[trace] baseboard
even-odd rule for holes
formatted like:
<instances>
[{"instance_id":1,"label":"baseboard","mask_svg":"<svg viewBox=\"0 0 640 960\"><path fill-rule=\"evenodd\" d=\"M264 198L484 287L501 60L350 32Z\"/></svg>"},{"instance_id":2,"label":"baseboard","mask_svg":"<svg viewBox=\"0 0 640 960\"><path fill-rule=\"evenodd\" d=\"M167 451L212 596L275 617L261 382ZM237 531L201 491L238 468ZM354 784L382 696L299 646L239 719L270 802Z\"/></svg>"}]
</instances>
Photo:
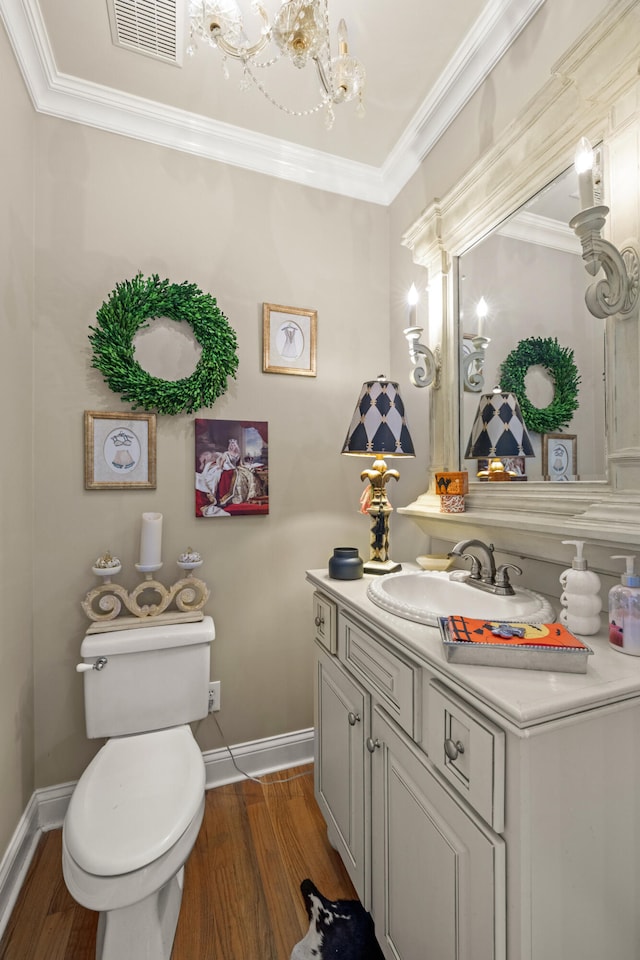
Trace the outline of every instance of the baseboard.
<instances>
[{"instance_id":1,"label":"baseboard","mask_svg":"<svg viewBox=\"0 0 640 960\"><path fill-rule=\"evenodd\" d=\"M256 777L275 771L313 762L314 740L314 729L310 728L305 730L237 745L230 748L233 758L230 757L229 749L225 747L203 753L206 771L206 789L241 780L243 776Z\"/></svg>"},{"instance_id":2,"label":"baseboard","mask_svg":"<svg viewBox=\"0 0 640 960\"><path fill-rule=\"evenodd\" d=\"M74 781L34 791L0 863L0 939L4 932L42 833L61 827L75 785ZM240 780L245 776L256 777L289 767L313 762L313 727L305 730L237 745L231 747L235 765L227 747L203 752L206 772L206 790Z\"/></svg>"},{"instance_id":3,"label":"baseboard","mask_svg":"<svg viewBox=\"0 0 640 960\"><path fill-rule=\"evenodd\" d=\"M7 923L37 846L41 831L38 819L38 800L35 792L31 797L15 830L0 864L0 938L4 932Z\"/></svg>"}]
</instances>

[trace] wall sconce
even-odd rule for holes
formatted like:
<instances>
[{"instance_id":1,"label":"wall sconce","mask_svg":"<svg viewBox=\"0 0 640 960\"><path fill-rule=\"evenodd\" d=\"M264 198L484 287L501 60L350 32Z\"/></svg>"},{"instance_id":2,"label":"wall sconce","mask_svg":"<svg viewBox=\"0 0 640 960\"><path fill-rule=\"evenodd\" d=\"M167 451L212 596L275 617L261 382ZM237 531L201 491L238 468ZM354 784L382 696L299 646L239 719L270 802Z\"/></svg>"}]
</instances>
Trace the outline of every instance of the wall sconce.
<instances>
[{"instance_id":1,"label":"wall sconce","mask_svg":"<svg viewBox=\"0 0 640 960\"><path fill-rule=\"evenodd\" d=\"M603 205L596 205L595 187L599 187L599 175L594 183L594 154L588 140L581 138L576 151L575 166L578 176L579 193L582 210L568 223L581 242L586 271L593 277L602 268L606 277L590 285L585 294L585 300L590 313L600 319L619 313L624 319L632 314L638 302L640 287L640 258L637 245L631 241L620 251L610 242L602 238L601 233L610 209Z\"/></svg>"},{"instance_id":2,"label":"wall sconce","mask_svg":"<svg viewBox=\"0 0 640 960\"><path fill-rule=\"evenodd\" d=\"M483 370L486 357L486 349L491 340L486 337L482 336L482 324L488 313L488 306L483 296L476 306L476 312L478 319L478 333L473 336L464 336L462 345L463 351L462 363L463 371L463 382L464 390L468 392L481 392L484 387L484 374Z\"/></svg>"},{"instance_id":3,"label":"wall sconce","mask_svg":"<svg viewBox=\"0 0 640 960\"><path fill-rule=\"evenodd\" d=\"M441 360L439 347L433 352L426 346L419 341L424 328L417 326L417 305L419 297L415 284L412 285L407 296L409 307L409 326L403 331L409 345L409 354L414 367L410 374L410 378L413 384L418 387L426 387L433 385L433 389L438 389L440 385Z\"/></svg>"}]
</instances>

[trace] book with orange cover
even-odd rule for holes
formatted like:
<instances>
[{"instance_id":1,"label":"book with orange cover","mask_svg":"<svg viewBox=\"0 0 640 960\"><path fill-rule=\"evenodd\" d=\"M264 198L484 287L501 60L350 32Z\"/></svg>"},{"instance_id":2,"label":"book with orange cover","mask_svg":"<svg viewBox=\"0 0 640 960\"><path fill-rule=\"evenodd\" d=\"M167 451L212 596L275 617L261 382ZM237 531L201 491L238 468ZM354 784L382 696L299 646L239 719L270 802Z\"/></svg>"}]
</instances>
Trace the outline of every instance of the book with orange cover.
<instances>
[{"instance_id":1,"label":"book with orange cover","mask_svg":"<svg viewBox=\"0 0 640 960\"><path fill-rule=\"evenodd\" d=\"M586 672L588 656L594 652L582 641L576 637L560 623L535 623L514 621L488 620L452 615L440 618L440 628L447 658L451 662L467 663L580 673Z\"/></svg>"}]
</instances>

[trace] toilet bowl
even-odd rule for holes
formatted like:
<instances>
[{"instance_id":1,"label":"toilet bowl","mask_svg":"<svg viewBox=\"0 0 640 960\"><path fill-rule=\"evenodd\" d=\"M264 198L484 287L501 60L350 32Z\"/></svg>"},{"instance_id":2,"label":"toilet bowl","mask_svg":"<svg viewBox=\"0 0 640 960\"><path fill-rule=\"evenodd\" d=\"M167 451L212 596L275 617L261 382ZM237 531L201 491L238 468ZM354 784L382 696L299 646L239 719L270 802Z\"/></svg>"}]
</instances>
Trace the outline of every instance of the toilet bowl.
<instances>
[{"instance_id":1,"label":"toilet bowl","mask_svg":"<svg viewBox=\"0 0 640 960\"><path fill-rule=\"evenodd\" d=\"M169 960L181 901L183 867L195 843L204 812L205 771L201 753L188 725L175 728L108 740L82 775L72 796L63 827L63 874L70 893L81 905L100 912L96 960Z\"/></svg>"},{"instance_id":2,"label":"toilet bowl","mask_svg":"<svg viewBox=\"0 0 640 960\"><path fill-rule=\"evenodd\" d=\"M196 840L205 809L205 769L201 751L188 724L207 715L208 703L209 651L215 632L210 616L198 621L86 634L81 649L85 699L85 717L88 736L108 738L80 778L71 797L63 825L62 866L67 888L78 903L99 913L95 960L170 960L182 897L184 866Z\"/></svg>"}]
</instances>

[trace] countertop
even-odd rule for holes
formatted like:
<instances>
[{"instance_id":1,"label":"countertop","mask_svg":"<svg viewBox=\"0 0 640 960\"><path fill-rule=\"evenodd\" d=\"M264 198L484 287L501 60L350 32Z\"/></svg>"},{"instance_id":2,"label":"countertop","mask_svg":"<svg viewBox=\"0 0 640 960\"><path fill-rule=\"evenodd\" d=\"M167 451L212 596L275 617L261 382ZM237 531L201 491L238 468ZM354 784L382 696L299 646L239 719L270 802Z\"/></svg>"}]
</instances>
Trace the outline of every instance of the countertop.
<instances>
[{"instance_id":1,"label":"countertop","mask_svg":"<svg viewBox=\"0 0 640 960\"><path fill-rule=\"evenodd\" d=\"M376 605L367 595L368 584L377 577L369 574L358 580L346 581L330 579L326 569L307 571L306 576L311 584L389 640L413 660L439 674L444 680L448 678L481 704L521 730L580 712L640 697L640 658L619 653L609 645L606 610L599 635L581 637L594 652L588 659L587 673L579 674L488 666L453 664L446 660L438 628L412 622L391 614ZM403 571L410 572L420 569L413 563L402 563ZM557 612L560 603L556 600L553 604Z\"/></svg>"}]
</instances>

